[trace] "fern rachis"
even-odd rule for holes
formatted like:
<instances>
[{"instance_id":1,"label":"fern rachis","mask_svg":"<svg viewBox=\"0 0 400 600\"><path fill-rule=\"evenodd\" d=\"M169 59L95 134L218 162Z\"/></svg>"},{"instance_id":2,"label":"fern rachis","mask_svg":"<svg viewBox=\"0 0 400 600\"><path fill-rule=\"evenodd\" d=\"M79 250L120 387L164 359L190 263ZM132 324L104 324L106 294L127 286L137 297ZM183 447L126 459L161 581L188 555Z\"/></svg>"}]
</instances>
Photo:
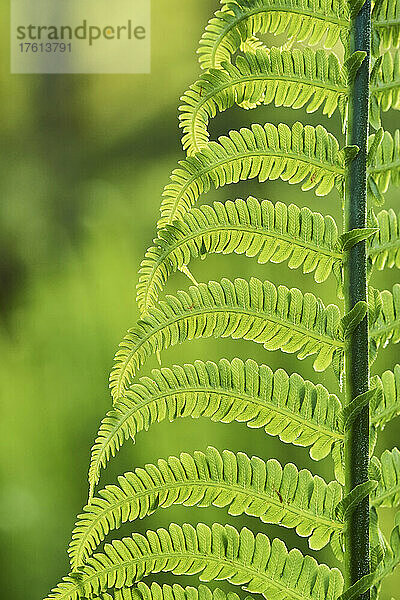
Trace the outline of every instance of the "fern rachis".
<instances>
[{"instance_id":1,"label":"fern rachis","mask_svg":"<svg viewBox=\"0 0 400 600\"><path fill-rule=\"evenodd\" d=\"M386 344L400 342L400 284L379 292L368 284L375 270L400 267L400 224L393 209L373 213L373 204L382 204L389 186L400 186L400 132L390 133L381 127L383 112L400 109L399 0L376 2L372 11L372 61L368 34L371 15L369 0L225 0L207 27L198 51L204 72L183 96L180 119L186 156L165 187L154 245L147 252L140 269L137 298L141 319L130 329L118 348L110 378L113 405L102 421L92 451L89 473L89 502L78 519L69 550L72 571L48 597L71 600L238 600L238 596L202 585L196 588L143 583L150 574L198 575L203 582L225 581L271 600L376 600L384 578L400 565L400 452L396 447L373 456L379 432L400 414L400 366L369 378L376 355ZM290 463L213 448L169 457L125 473L115 484L96 491L101 473L127 440L152 434L157 423L191 417L226 424L241 423L294 446L307 448L315 462L332 457L331 482ZM304 361L312 357L315 371L333 369L338 385L333 391L298 374L237 358L160 367L141 377L149 358L180 344L212 337L251 341L269 351L278 350ZM242 254L262 264L283 263L303 274L312 273L317 285L336 279L337 303L326 306L316 295L258 278L197 282L191 271L197 260L211 254ZM342 224L327 215L323 201L320 213L285 202L285 195L272 201L253 198L195 206L210 189L253 179L263 182L280 180L327 197L335 189L345 211ZM237 107L256 111L260 104L309 111L321 110L328 117L340 111L345 138L340 140L320 125L253 124L210 142L209 122L217 113ZM135 521L176 505L224 509L229 517L252 516L255 532L219 524L175 525L141 534L135 532ZM256 531L260 522L291 528L316 551L328 546L343 566L342 573ZM163 297L165 285L179 269L194 285ZM268 33L302 43L304 47L267 47L257 36ZM397 511L388 541L379 528L380 512L388 507ZM105 543L125 522L131 524L132 536ZM344 59L329 49L341 43ZM373 131L368 139L368 110ZM324 49L305 48L323 43Z\"/></svg>"}]
</instances>

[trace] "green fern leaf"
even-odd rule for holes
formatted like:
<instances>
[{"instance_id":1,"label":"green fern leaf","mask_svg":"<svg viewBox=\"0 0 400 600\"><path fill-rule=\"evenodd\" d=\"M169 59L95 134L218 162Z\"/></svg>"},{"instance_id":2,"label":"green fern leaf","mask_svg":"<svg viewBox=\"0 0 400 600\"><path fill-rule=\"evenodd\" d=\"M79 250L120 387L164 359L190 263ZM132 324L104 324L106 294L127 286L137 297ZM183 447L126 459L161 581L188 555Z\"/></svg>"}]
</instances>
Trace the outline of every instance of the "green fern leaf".
<instances>
[{"instance_id":1,"label":"green fern leaf","mask_svg":"<svg viewBox=\"0 0 400 600\"><path fill-rule=\"evenodd\" d=\"M391 533L390 540L390 544L386 549L385 555L382 562L376 570L375 585L379 586L385 577L393 572L400 564L400 512L397 512L395 519L395 525Z\"/></svg>"},{"instance_id":2,"label":"green fern leaf","mask_svg":"<svg viewBox=\"0 0 400 600\"><path fill-rule=\"evenodd\" d=\"M115 404L114 408L102 422L92 453L89 475L91 491L99 480L101 467L105 467L111 456L115 456L124 441L130 438L135 440L137 434L166 419L170 421L187 417L197 418L204 417L221 423L243 422L251 428L264 428L267 434L279 437L283 442L310 448L310 456L316 461L326 457L334 447L340 448L344 442L341 419L341 405L337 397L329 392L321 385L315 385L296 374L288 375L282 368L275 372L265 365L260 366L252 360L244 362L236 358L232 362L222 359L217 363L196 361L193 365L175 366L170 369L152 370L152 378L141 378L139 383L132 385L125 393L125 397ZM337 478L342 480L340 460L336 466ZM340 456L340 452L335 452L332 457Z\"/></svg>"},{"instance_id":3,"label":"green fern leaf","mask_svg":"<svg viewBox=\"0 0 400 600\"><path fill-rule=\"evenodd\" d=\"M336 305L325 306L311 292L304 295L296 288L290 290L284 286L275 287L272 283L251 278L250 282L239 278L232 282L226 279L190 287L188 292L181 291L175 296L169 296L152 309L146 319L139 321L136 327L128 331L115 357L116 364L110 376L110 386L114 400L121 398L141 365L156 349L160 351L176 344L200 338L216 337L251 340L262 345L269 350L281 350L288 353L296 353L300 360L315 354L314 367L318 372L327 369L332 361L340 361L345 346L341 329L340 311Z\"/></svg>"},{"instance_id":4,"label":"green fern leaf","mask_svg":"<svg viewBox=\"0 0 400 600\"><path fill-rule=\"evenodd\" d=\"M183 587L177 584L172 586L164 584L162 586L154 581L149 588L144 582L138 582L133 588L127 588L115 589L113 597L106 593L101 596L102 600L241 600L237 593L231 592L227 593L218 588L211 590L206 585L202 584L197 588L189 586ZM252 600L250 596L246 596L243 600Z\"/></svg>"},{"instance_id":5,"label":"green fern leaf","mask_svg":"<svg viewBox=\"0 0 400 600\"><path fill-rule=\"evenodd\" d=\"M338 107L344 116L347 100L347 82L336 56L332 53L328 55L324 50L313 51L308 48L285 50L273 47L267 51L258 50L255 54L247 54L237 57L236 64L224 63L221 69L212 69L204 73L198 81L192 85L182 98L180 124L184 133L182 142L185 150L192 155L206 147L209 141L208 124L211 117L236 105L250 108L262 104L266 105L273 102L277 106L283 106L297 108L307 107L307 112L313 112L323 105L323 113L331 116Z\"/></svg>"},{"instance_id":6,"label":"green fern leaf","mask_svg":"<svg viewBox=\"0 0 400 600\"><path fill-rule=\"evenodd\" d=\"M240 47L243 42L252 38L257 34L263 34L267 33L277 35L286 33L289 39L296 41L305 42L312 46L324 42L325 48L333 48L341 36L346 36L349 30L350 22L349 2L344 3L337 0L235 0L231 2L227 0L224 4L223 10L218 10L213 18L209 22L200 43L198 51L201 66L206 69L217 67L224 61L230 61L231 57Z\"/></svg>"},{"instance_id":7,"label":"green fern leaf","mask_svg":"<svg viewBox=\"0 0 400 600\"><path fill-rule=\"evenodd\" d=\"M337 140L321 126L304 126L297 121L291 129L282 123L276 127L271 124L262 125L253 124L250 129L243 128L239 131L231 131L228 137L224 136L219 138L218 142L211 142L199 153L180 162L180 168L173 171L170 182L164 190L161 208L162 217L157 226L162 227L183 216L199 198L202 193L207 193L213 184L216 188L243 180L257 178L261 182L280 178L292 184L302 182L302 190L316 189L316 194L323 196L328 194L335 185L342 191L343 178L345 170L346 152L340 149Z\"/></svg>"},{"instance_id":8,"label":"green fern leaf","mask_svg":"<svg viewBox=\"0 0 400 600\"><path fill-rule=\"evenodd\" d=\"M387 346L389 342L396 344L400 341L400 284L395 284L392 291L385 290L381 292L381 297L383 305L381 313L376 322L371 328L371 337L377 348Z\"/></svg>"},{"instance_id":9,"label":"green fern leaf","mask_svg":"<svg viewBox=\"0 0 400 600\"><path fill-rule=\"evenodd\" d=\"M371 499L373 505L379 507L393 507L398 508L400 504L400 454L399 449L395 448L391 451L388 450L384 451L379 462L380 478L378 482L378 486L374 492Z\"/></svg>"},{"instance_id":10,"label":"green fern leaf","mask_svg":"<svg viewBox=\"0 0 400 600\"><path fill-rule=\"evenodd\" d=\"M372 13L373 27L372 48L375 55L388 50L392 47L397 48L400 46L400 5L398 0L380 0L374 3L376 4Z\"/></svg>"},{"instance_id":11,"label":"green fern leaf","mask_svg":"<svg viewBox=\"0 0 400 600\"><path fill-rule=\"evenodd\" d=\"M187 154L164 189L157 235L141 266L137 298L142 318L120 343L109 380L114 406L102 421L92 450L89 474L89 503L78 517L69 550L73 570L48 596L58 600L240 600L238 595L202 587L146 585L140 581L151 574L198 575L201 581L226 581L269 600L353 600L366 594L376 600L384 577L400 565L400 511L388 543L379 527L378 510L400 507L400 451L396 448L373 457L379 430L400 414L400 365L369 382L368 357L372 365L379 348L400 341L400 284L382 292L371 287L342 315L338 305L325 306L317 296L256 279L198 283L187 267L192 259L211 253L235 253L304 270L320 284L334 272L338 283L338 297L343 299L343 278L353 279L362 293L373 268L400 267L400 223L394 210L369 215L376 227L362 219L362 194L346 203L344 190L364 182L370 198L380 205L390 185L400 186L400 129L392 135L381 127L382 113L400 106L400 0L373 0L371 86L368 81L370 17L371 3L354 0L221 0L222 7L209 23L198 50L203 75L182 97L180 121L183 147ZM189 417L221 423L243 423L292 444L308 448L312 459L333 458L336 480L330 483L296 466L208 447L206 452L182 453L121 475L116 483L93 494L102 470L128 439L164 420ZM110 534L123 525L175 505L225 509L230 516L255 517L264 523L290 528L307 539L310 549L319 550L330 544L335 556L353 571L343 594L343 575L295 549L289 551L281 540L219 524L177 525L105 543ZM214 337L245 340L260 344L265 350L292 353L300 360L312 356L314 370L322 372L332 366L347 402L345 407L325 387L251 361L200 362L162 369L160 352L184 342ZM326 197L336 186L342 203L344 233L340 237L334 219L304 208L250 198L194 208L201 196L212 189L252 179L262 182L281 180ZM340 148L337 138L320 125L251 125L210 142L209 120L234 106L250 109L269 104L331 115L339 108L345 138L359 138L359 144ZM180 269L195 285L159 302L158 298L172 273ZM365 531L361 533L366 551L354 557L353 512L364 501ZM343 472L358 471L353 456L364 446L365 478L346 489ZM150 376L135 380L140 368L153 355L161 365ZM376 133L365 143L356 114L367 116ZM351 429L368 406L371 412L368 461L368 418L364 432ZM368 270L361 270L364 251L357 258L351 249L362 242L368 250ZM263 36L281 36L282 48L267 48ZM353 336L361 322L365 326L359 340ZM362 165L353 162L359 151L366 159ZM366 36L352 47L362 28ZM293 47L306 43L319 49ZM360 361L366 363L363 373L358 373ZM325 51L340 46L338 55ZM350 356L356 345L360 356ZM362 100L358 111L354 95Z\"/></svg>"},{"instance_id":12,"label":"green fern leaf","mask_svg":"<svg viewBox=\"0 0 400 600\"><path fill-rule=\"evenodd\" d=\"M377 150L374 164L368 168L369 178L369 194L375 200L378 205L383 203L383 195L388 189L390 184L396 186L400 186L400 130L396 130L394 138L389 132L385 131L382 141ZM374 134L370 138L369 144L373 143Z\"/></svg>"},{"instance_id":13,"label":"green fern leaf","mask_svg":"<svg viewBox=\"0 0 400 600\"><path fill-rule=\"evenodd\" d=\"M381 143L384 136L384 128L380 127L376 132L376 134L369 138L368 142L367 167L368 167L374 163L376 157L377 151Z\"/></svg>"},{"instance_id":14,"label":"green fern leaf","mask_svg":"<svg viewBox=\"0 0 400 600\"><path fill-rule=\"evenodd\" d=\"M385 210L380 211L376 217L379 229L375 235L369 240L368 254L374 267L379 270L383 270L386 267L391 268L395 267L400 268L400 216L395 213L392 208L387 211Z\"/></svg>"},{"instance_id":15,"label":"green fern leaf","mask_svg":"<svg viewBox=\"0 0 400 600\"><path fill-rule=\"evenodd\" d=\"M205 507L215 506L228 508L228 513L235 516L246 514L260 518L263 522L276 524L295 529L298 534L308 538L311 549L319 550L328 544L333 536L335 546L340 547L340 537L344 524L335 517L335 508L342 498L342 487L336 482L327 483L318 476L314 477L308 470L298 471L294 464L286 464L283 469L277 460L264 461L256 457L249 458L246 454L240 453L236 455L226 450L221 454L210 446L206 453L196 452L192 456L183 452L179 458L169 456L168 461L159 460L157 465L148 465L143 469L138 469L119 478L119 486L108 486L98 494L85 509L85 513L79 516L69 550L72 568L77 569L104 539L109 532L120 527L123 523L146 517L159 508L167 508L175 504Z\"/></svg>"},{"instance_id":16,"label":"green fern leaf","mask_svg":"<svg viewBox=\"0 0 400 600\"><path fill-rule=\"evenodd\" d=\"M370 122L377 130L381 125L381 112L386 112L390 109L400 110L400 51L396 51L395 53L387 52L383 55L379 68L373 71L371 85L370 118Z\"/></svg>"},{"instance_id":17,"label":"green fern leaf","mask_svg":"<svg viewBox=\"0 0 400 600\"><path fill-rule=\"evenodd\" d=\"M371 417L371 421L374 426L383 429L391 420L400 415L400 365L396 365L393 371L388 370L381 376L381 382L383 393L379 398L379 401L375 407Z\"/></svg>"},{"instance_id":18,"label":"green fern leaf","mask_svg":"<svg viewBox=\"0 0 400 600\"><path fill-rule=\"evenodd\" d=\"M78 573L78 581L71 575L55 588L49 597L61 600L78 600L79 596L91 596L113 588L129 587L151 573L168 572L178 575L198 574L201 581L226 580L235 585L239 585L251 593L261 593L267 598L295 600L336 600L341 593L343 581L340 571L319 564L310 556L304 556L297 550L287 551L285 544L276 538L272 542L263 534L255 535L245 528L238 532L234 527L215 524L210 528L204 524L198 524L196 528L187 524L180 526L171 523L168 530L147 531L146 536L135 533L130 537L104 545L104 553L91 556Z\"/></svg>"},{"instance_id":19,"label":"green fern leaf","mask_svg":"<svg viewBox=\"0 0 400 600\"><path fill-rule=\"evenodd\" d=\"M244 53L251 53L255 54L258 50L262 50L268 53L269 47L262 42L256 35L247 39L241 43L240 47L240 51Z\"/></svg>"},{"instance_id":20,"label":"green fern leaf","mask_svg":"<svg viewBox=\"0 0 400 600\"><path fill-rule=\"evenodd\" d=\"M154 241L155 245L148 250L139 270L139 283L137 287L137 300L141 313L145 314L155 303L170 275L188 264L194 258L211 253L229 254L234 252L252 257L257 256L259 263L263 264L269 261L275 263L287 261L290 268L302 268L305 273L314 272L314 277L317 282L324 282L333 270L339 282L341 278L342 253L338 249L338 230L332 217L311 212L308 208L299 208L292 204L288 206L279 202L275 204L250 197L245 201L239 199L234 202L214 203L212 207L207 205L192 209L183 216L182 220L158 231L158 237Z\"/></svg>"},{"instance_id":21,"label":"green fern leaf","mask_svg":"<svg viewBox=\"0 0 400 600\"><path fill-rule=\"evenodd\" d=\"M379 526L379 521L377 511L375 507L371 506L370 515L370 534L371 556L371 573L375 573L377 569L382 562L385 555L389 547L388 543ZM371 599L376 598L372 592L371 594ZM374 591L377 590L375 586Z\"/></svg>"}]
</instances>

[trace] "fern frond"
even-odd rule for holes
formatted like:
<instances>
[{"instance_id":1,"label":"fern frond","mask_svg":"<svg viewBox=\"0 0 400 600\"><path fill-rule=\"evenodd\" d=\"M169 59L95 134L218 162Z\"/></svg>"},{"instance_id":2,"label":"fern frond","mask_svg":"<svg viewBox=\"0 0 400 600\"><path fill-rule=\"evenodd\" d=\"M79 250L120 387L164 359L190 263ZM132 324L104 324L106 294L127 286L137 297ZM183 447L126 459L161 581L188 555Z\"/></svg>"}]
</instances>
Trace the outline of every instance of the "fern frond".
<instances>
[{"instance_id":1,"label":"fern frond","mask_svg":"<svg viewBox=\"0 0 400 600\"><path fill-rule=\"evenodd\" d=\"M340 571L318 564L311 556L304 556L297 550L287 551L285 544L276 538L272 542L263 534L255 535L244 527L239 533L234 527L215 524L210 528L204 524L198 524L196 528L187 524L180 526L171 523L168 530L147 531L146 536L135 533L131 536L105 545L104 552L90 557L77 574L78 581L70 575L48 597L60 600L77 600L79 595L88 596L101 593L111 588L129 587L151 573L168 572L178 575L198 574L201 581L226 580L251 592L263 594L267 598L271 597L292 600L337 600L344 584Z\"/></svg>"},{"instance_id":2,"label":"fern frond","mask_svg":"<svg viewBox=\"0 0 400 600\"><path fill-rule=\"evenodd\" d=\"M188 264L193 258L202 257L209 253L242 254L252 257L257 256L258 263L263 264L269 261L275 263L287 261L290 268L303 268L304 273L314 272L314 277L317 282L324 282L333 271L338 279L341 279L342 254L338 247L338 232L334 219L292 204L288 206L279 202L275 204L265 200L261 202L250 196L246 201L239 199L234 202L214 203L212 207L207 205L192 209L172 225L158 231L158 236L154 241L155 245L148 250L140 268L137 290L137 300L141 314L145 314L155 303L170 275Z\"/></svg>"},{"instance_id":3,"label":"fern frond","mask_svg":"<svg viewBox=\"0 0 400 600\"><path fill-rule=\"evenodd\" d=\"M197 418L204 417L220 423L244 422L251 428L264 428L267 434L279 437L283 442L310 448L310 456L315 460L323 460L334 448L343 446L343 435L341 417L341 405L337 397L321 385L315 385L296 374L288 375L282 368L274 372L267 366L258 364L251 360L244 362L236 357L232 362L222 359L217 363L196 361L193 365L175 366L170 369L152 370L152 378L143 378L126 391L124 398L118 401L102 422L92 453L89 475L89 482L92 490L99 480L101 467L105 467L111 456L115 456L124 441L130 438L135 439L137 434L166 419L170 421L187 417ZM341 479L339 471L341 464L337 464L337 477Z\"/></svg>"},{"instance_id":4,"label":"fern frond","mask_svg":"<svg viewBox=\"0 0 400 600\"><path fill-rule=\"evenodd\" d=\"M373 165L369 167L368 171L369 177L368 181L369 193L375 200L378 205L383 203L383 195L388 189L390 184L396 186L400 186L400 130L396 130L393 137L389 132L385 131L383 138L377 150L376 157ZM371 135L369 144L373 142L374 135Z\"/></svg>"},{"instance_id":5,"label":"fern frond","mask_svg":"<svg viewBox=\"0 0 400 600\"><path fill-rule=\"evenodd\" d=\"M377 348L387 346L389 342L396 344L400 341L400 284L395 284L392 291L385 290L381 292L381 299L383 304L381 313L375 324L371 327L371 337Z\"/></svg>"},{"instance_id":6,"label":"fern frond","mask_svg":"<svg viewBox=\"0 0 400 600\"><path fill-rule=\"evenodd\" d=\"M375 2L375 6L372 13L373 30L372 43L372 47L374 55L379 55L380 52L384 52L388 50L392 47L397 48L400 46L400 5L399 0L379 0L379 2Z\"/></svg>"},{"instance_id":7,"label":"fern frond","mask_svg":"<svg viewBox=\"0 0 400 600\"><path fill-rule=\"evenodd\" d=\"M396 365L393 371L389 370L382 374L381 381L383 393L380 397L379 401L375 408L371 416L371 421L374 426L383 429L391 420L400 415L400 365Z\"/></svg>"},{"instance_id":8,"label":"fern frond","mask_svg":"<svg viewBox=\"0 0 400 600\"><path fill-rule=\"evenodd\" d=\"M235 454L226 450L221 455L215 448L209 447L206 452L195 452L193 456L182 452L179 458L169 456L168 461L159 460L157 465L149 465L118 478L119 486L108 486L94 497L77 522L69 550L72 568L77 569L104 539L110 531L119 528L123 523L146 517L159 508L167 508L175 504L191 506L228 508L228 514L236 516L244 514L260 518L262 522L277 524L290 528L295 528L297 533L303 537L309 537L310 548L318 550L327 545L333 535L335 544L340 547L339 539L344 524L335 517L335 508L342 498L342 488L338 482L327 483L318 476L313 477L308 470L298 471L295 465L290 463L283 467L275 460L264 461L257 457L250 458L244 453Z\"/></svg>"},{"instance_id":9,"label":"fern frond","mask_svg":"<svg viewBox=\"0 0 400 600\"><path fill-rule=\"evenodd\" d=\"M284 286L275 287L272 283L252 278L249 282L239 278L232 282L228 279L190 287L188 292L181 291L175 296L169 296L150 311L146 319L139 321L136 327L128 331L115 357L115 365L110 377L110 386L114 400L121 398L138 370L149 355L182 342L200 338L217 337L250 340L263 345L265 349L296 353L300 360L315 354L314 367L318 372L327 369L333 360L340 361L345 346L341 326L340 311L336 305L325 306L311 293L304 294L296 288L290 290Z\"/></svg>"},{"instance_id":10,"label":"fern frond","mask_svg":"<svg viewBox=\"0 0 400 600\"><path fill-rule=\"evenodd\" d=\"M395 448L391 451L388 450L384 451L378 464L379 464L380 479L378 482L378 486L373 493L371 500L374 506L381 507L398 508L400 504L400 454L399 449Z\"/></svg>"},{"instance_id":11,"label":"fern frond","mask_svg":"<svg viewBox=\"0 0 400 600\"><path fill-rule=\"evenodd\" d=\"M376 217L379 229L373 237L368 241L368 254L375 268L382 270L386 267L390 268L395 267L400 268L400 215L397 215L392 209L380 211Z\"/></svg>"},{"instance_id":12,"label":"fern frond","mask_svg":"<svg viewBox=\"0 0 400 600\"><path fill-rule=\"evenodd\" d=\"M309 48L288 50L273 47L267 51L259 50L254 53L237 57L235 65L223 62L220 69L212 69L204 73L196 83L192 85L182 98L180 124L184 133L182 141L184 148L191 156L209 144L208 123L218 112L222 112L237 104L248 108L273 103L277 106L300 108L306 106L307 112L313 112L322 106L324 114L331 116L338 107L344 115L347 99L347 82L336 56L332 53L328 55L322 50L313 51Z\"/></svg>"},{"instance_id":13,"label":"fern frond","mask_svg":"<svg viewBox=\"0 0 400 600\"><path fill-rule=\"evenodd\" d=\"M307 43L312 46L318 44L323 40L325 48L332 48L340 38L349 33L350 21L349 4L334 0L235 0L231 2L225 2L223 10L218 10L213 18L209 22L201 39L198 51L201 66L206 69L217 67L224 61L230 61L232 56L240 47L243 42L258 34L263 34L267 33L277 35L286 33L289 39Z\"/></svg>"},{"instance_id":14,"label":"fern frond","mask_svg":"<svg viewBox=\"0 0 400 600\"><path fill-rule=\"evenodd\" d=\"M241 600L237 593L231 592L227 593L218 588L212 590L204 584L199 585L197 588L189 586L183 587L177 584L172 586L165 584L161 586L154 581L150 586L141 581L131 588L125 588L115 589L112 597L107 593L102 595L101 600ZM243 600L252 600L250 596L246 596Z\"/></svg>"},{"instance_id":15,"label":"fern frond","mask_svg":"<svg viewBox=\"0 0 400 600\"><path fill-rule=\"evenodd\" d=\"M381 112L386 112L390 109L400 110L400 50L394 53L390 52L386 52L383 57L379 69L373 71L373 78L371 82L370 117L370 122L377 130L381 125Z\"/></svg>"},{"instance_id":16,"label":"fern frond","mask_svg":"<svg viewBox=\"0 0 400 600\"><path fill-rule=\"evenodd\" d=\"M243 128L239 131L231 131L228 136L221 136L217 142L211 142L200 153L179 162L180 168L173 171L170 182L164 190L161 211L162 216L157 227L164 226L183 216L203 193L207 193L213 184L216 188L243 180L257 178L261 182L280 178L292 184L302 183L302 190L316 189L316 194L323 196L328 194L335 185L341 190L345 168L346 154L344 150L340 150L336 138L321 126L314 127L296 122L292 128L280 123L277 128L271 124L261 125L253 124L250 129Z\"/></svg>"}]
</instances>

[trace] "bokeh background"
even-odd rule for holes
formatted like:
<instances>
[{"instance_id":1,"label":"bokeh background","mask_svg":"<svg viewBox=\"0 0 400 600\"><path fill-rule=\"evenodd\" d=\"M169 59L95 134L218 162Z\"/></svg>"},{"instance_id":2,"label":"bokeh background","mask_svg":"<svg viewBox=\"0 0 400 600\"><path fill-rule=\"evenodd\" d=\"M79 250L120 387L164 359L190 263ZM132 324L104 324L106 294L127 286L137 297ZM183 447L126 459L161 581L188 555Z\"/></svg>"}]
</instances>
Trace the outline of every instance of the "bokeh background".
<instances>
[{"instance_id":1,"label":"bokeh background","mask_svg":"<svg viewBox=\"0 0 400 600\"><path fill-rule=\"evenodd\" d=\"M100 420L111 405L107 379L116 345L138 316L134 298L138 266L154 234L162 189L177 161L182 157L177 116L180 95L197 77L199 69L195 53L204 25L217 6L216 0L152 0L152 75L18 76L9 74L9 7L1 4L0 147L0 364L1 390L0 517L2 595L15 600L44 597L68 570L67 547L76 516L86 501L89 453ZM181 451L203 450L209 445L290 462L332 478L330 458L318 464L311 461L306 449L293 448L242 425L221 425L185 419L172 424L163 423L138 436L137 445L127 442L102 479L102 483L113 482L117 474ZM337 392L336 382L330 373L314 374L309 359L303 363L281 353L267 353L256 344L227 340L204 340L163 352L163 365L201 359L250 357L324 383ZM190 266L198 280L256 276L317 293L326 302L335 301L334 279L317 288L312 277L288 270L285 265L258 265L253 259L213 256ZM225 510L176 507L125 527L123 533L164 526L171 522L223 522L283 537L289 545L308 552L306 542L290 532L250 519L229 517ZM249 182L210 192L202 201L250 196L309 206L340 219L339 197L319 198L286 184ZM211 127L213 136L255 122L305 122L325 125L340 137L339 117L327 120L319 112L305 117L304 112L264 107L255 111L232 110L216 118ZM396 346L383 351L373 368L377 374L398 362ZM394 421L380 438L378 450L398 444L399 425ZM374 286L391 288L399 273L390 271L375 277ZM399 572L388 580L383 598L396 594L400 579ZM180 274L169 280L168 291L188 286L188 281ZM390 531L393 515L387 510L382 513L385 532ZM397 114L385 116L385 127L395 129ZM397 191L388 193L387 205L397 205ZM319 560L333 561L329 548L319 555ZM157 365L154 359L144 366L144 375ZM175 581L161 574L157 581ZM179 578L185 585L191 578Z\"/></svg>"}]
</instances>

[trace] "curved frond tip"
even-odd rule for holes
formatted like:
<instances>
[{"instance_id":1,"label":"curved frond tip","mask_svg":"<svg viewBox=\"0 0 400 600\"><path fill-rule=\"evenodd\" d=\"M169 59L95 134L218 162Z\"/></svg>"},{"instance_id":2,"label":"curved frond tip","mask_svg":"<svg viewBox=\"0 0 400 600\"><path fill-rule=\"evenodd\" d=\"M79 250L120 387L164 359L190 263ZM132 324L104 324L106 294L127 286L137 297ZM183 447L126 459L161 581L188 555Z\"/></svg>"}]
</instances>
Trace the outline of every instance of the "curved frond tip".
<instances>
[{"instance_id":1,"label":"curved frond tip","mask_svg":"<svg viewBox=\"0 0 400 600\"><path fill-rule=\"evenodd\" d=\"M82 565L111 530L117 529L125 522L143 518L153 513L159 508L167 508L175 504L204 507L214 506L228 509L228 513L235 516L245 514L257 517L262 521L296 529L297 533L303 537L309 537L309 544L312 549L318 550L327 545L333 536L335 547L341 547L340 535L343 530L343 523L336 518L335 510L342 497L342 487L336 482L329 483L305 470L298 471L294 464L288 463L283 467L275 460L264 461L256 457L249 458L245 453L235 454L225 449L221 455L215 448L209 447L206 452L182 453L179 458L169 457L167 461L159 460L157 465L148 465L118 478L119 486L108 486L98 493L80 516L75 528L69 550L72 568L77 568Z\"/></svg>"},{"instance_id":2,"label":"curved frond tip","mask_svg":"<svg viewBox=\"0 0 400 600\"><path fill-rule=\"evenodd\" d=\"M125 392L125 397L118 401L102 422L92 452L89 474L89 482L92 493L99 480L101 470L127 439L135 440L138 433L149 430L153 425L166 419L172 422L179 418L208 418L215 422L227 423L238 422L245 423L251 428L263 428L267 434L279 437L283 442L310 448L310 456L316 461L326 457L334 447L342 447L343 439L341 405L337 397L320 384L316 385L296 374L288 375L282 368L274 372L266 365L259 365L250 359L244 362L237 358L230 362L222 358L218 363L197 361L193 364L153 370L152 377L142 378ZM341 480L341 463L339 459L336 465L336 477ZM340 456L339 452L332 454L333 458Z\"/></svg>"},{"instance_id":3,"label":"curved frond tip","mask_svg":"<svg viewBox=\"0 0 400 600\"><path fill-rule=\"evenodd\" d=\"M320 125L314 127L296 122L291 129L286 124L279 124L277 128L271 124L253 124L250 129L243 128L239 131L231 131L228 136L221 136L217 142L211 142L200 152L181 161L180 168L173 171L170 183L165 187L161 209L161 218L158 223L158 227L162 227L183 216L192 207L202 194L208 192L212 186L217 188L229 184L256 178L261 181L281 179L291 184L302 183L302 190L315 189L316 195L325 196L336 186L341 193L342 189L346 160L346 150L340 150L337 139Z\"/></svg>"},{"instance_id":4,"label":"curved frond tip","mask_svg":"<svg viewBox=\"0 0 400 600\"><path fill-rule=\"evenodd\" d=\"M198 51L201 67L207 69L218 66L224 61L230 61L231 57L240 47L242 43L258 34L263 34L267 33L277 35L286 33L292 41L306 42L312 46L323 42L326 48L332 48L341 37L348 35L350 24L350 3L337 0L228 0L209 22L201 39Z\"/></svg>"},{"instance_id":5,"label":"curved frond tip","mask_svg":"<svg viewBox=\"0 0 400 600\"><path fill-rule=\"evenodd\" d=\"M336 369L340 368L344 345L339 308L335 305L326 306L311 293L302 294L296 287L290 290L284 286L275 287L272 283L251 278L249 282L240 278L232 282L228 279L190 287L187 292L181 291L175 296L169 296L150 311L146 318L139 321L135 328L131 329L121 343L115 358L115 366L110 376L110 387L115 401L122 397L139 369L150 355L179 343L196 339L213 337L251 340L262 345L269 350L281 350L288 353L295 353L300 360L315 354L314 367L318 372L327 369L333 360Z\"/></svg>"},{"instance_id":6,"label":"curved frond tip","mask_svg":"<svg viewBox=\"0 0 400 600\"><path fill-rule=\"evenodd\" d=\"M324 114L331 116L339 106L343 118L347 101L347 81L337 57L332 53L328 54L322 50L313 51L309 48L286 50L273 47L267 50L260 50L237 57L235 65L224 62L219 69L212 69L204 73L196 83L191 86L181 99L180 114L180 125L183 130L183 147L191 156L209 144L208 123L218 112L222 112L236 105L246 108L254 108L261 104L267 105L273 103L277 106L291 107L296 109L304 107L310 113L322 107Z\"/></svg>"},{"instance_id":7,"label":"curved frond tip","mask_svg":"<svg viewBox=\"0 0 400 600\"><path fill-rule=\"evenodd\" d=\"M168 572L179 575L198 574L201 581L225 580L252 593L260 593L266 598L285 598L289 600L337 600L343 586L343 579L340 571L317 563L311 556L304 556L296 549L288 551L284 543L278 539L271 541L263 534L255 535L244 527L239 533L233 526L216 524L210 528L204 524L199 524L196 528L187 524L180 526L171 523L168 530L147 531L146 536L135 533L131 536L105 545L104 552L90 557L77 573L73 573L55 588L49 596L58 600L78 600L79 596L90 596L104 592L111 588L130 587L151 573Z\"/></svg>"},{"instance_id":8,"label":"curved frond tip","mask_svg":"<svg viewBox=\"0 0 400 600\"><path fill-rule=\"evenodd\" d=\"M148 250L140 268L137 290L137 301L142 315L146 313L156 302L171 273L175 272L188 265L193 258L204 257L210 253L235 254L244 254L250 257L256 257L260 265L268 262L279 263L287 260L289 268L293 269L302 267L304 273L313 272L316 282L324 282L333 271L338 280L341 280L342 253L338 247L338 233L334 218L310 211L308 208L299 208L293 204L275 203L265 200L261 202L250 196L246 201L239 199L234 202L215 203L211 206L205 205L192 209L172 225L158 231L158 236L154 241L155 245Z\"/></svg>"}]
</instances>

